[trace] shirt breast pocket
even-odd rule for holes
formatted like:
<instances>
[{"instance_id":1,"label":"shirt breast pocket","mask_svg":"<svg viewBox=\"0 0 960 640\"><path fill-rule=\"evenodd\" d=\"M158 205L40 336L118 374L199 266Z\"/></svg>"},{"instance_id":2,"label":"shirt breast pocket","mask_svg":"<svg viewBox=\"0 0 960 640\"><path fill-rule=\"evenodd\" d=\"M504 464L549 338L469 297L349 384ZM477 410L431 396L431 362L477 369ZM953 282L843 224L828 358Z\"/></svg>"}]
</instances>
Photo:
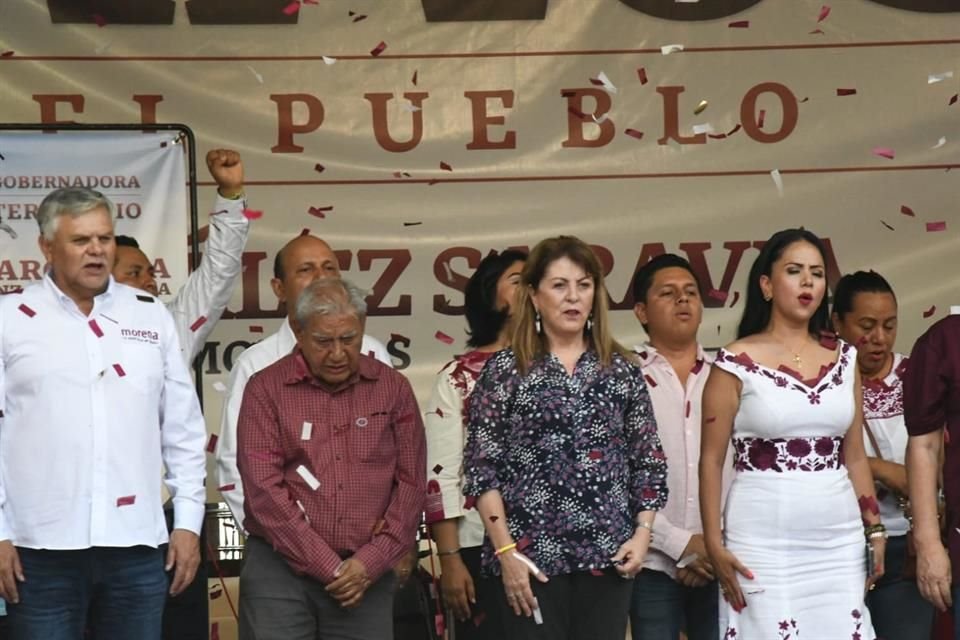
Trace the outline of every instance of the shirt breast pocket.
<instances>
[{"instance_id":1,"label":"shirt breast pocket","mask_svg":"<svg viewBox=\"0 0 960 640\"><path fill-rule=\"evenodd\" d=\"M114 373L121 378L121 383L125 383L132 390L141 395L151 397L159 397L162 390L164 378L164 365L159 346L147 344L124 345L122 360L113 365Z\"/></svg>"},{"instance_id":2,"label":"shirt breast pocket","mask_svg":"<svg viewBox=\"0 0 960 640\"><path fill-rule=\"evenodd\" d=\"M360 462L370 464L384 464L394 459L396 454L396 446L395 435L390 414L386 412L376 412L369 415L358 417L350 428L350 445L352 457Z\"/></svg>"}]
</instances>

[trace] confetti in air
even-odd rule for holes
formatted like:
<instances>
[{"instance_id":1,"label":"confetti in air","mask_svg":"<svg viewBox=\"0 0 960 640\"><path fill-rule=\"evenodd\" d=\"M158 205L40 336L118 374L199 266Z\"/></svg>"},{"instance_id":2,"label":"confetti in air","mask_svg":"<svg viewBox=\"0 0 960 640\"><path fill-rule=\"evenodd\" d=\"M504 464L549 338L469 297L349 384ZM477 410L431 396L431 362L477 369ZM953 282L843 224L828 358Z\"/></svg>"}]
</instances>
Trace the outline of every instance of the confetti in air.
<instances>
[{"instance_id":1,"label":"confetti in air","mask_svg":"<svg viewBox=\"0 0 960 640\"><path fill-rule=\"evenodd\" d=\"M681 52L685 49L683 44L669 44L661 47L661 52L663 56L669 55L676 52Z\"/></svg>"},{"instance_id":2,"label":"confetti in air","mask_svg":"<svg viewBox=\"0 0 960 640\"><path fill-rule=\"evenodd\" d=\"M377 57L382 54L385 49L387 48L387 44L382 40L375 48L370 51L371 56Z\"/></svg>"},{"instance_id":3,"label":"confetti in air","mask_svg":"<svg viewBox=\"0 0 960 640\"><path fill-rule=\"evenodd\" d=\"M445 171L452 172L453 168L448 163L441 161L439 165L441 169Z\"/></svg>"},{"instance_id":4,"label":"confetti in air","mask_svg":"<svg viewBox=\"0 0 960 640\"><path fill-rule=\"evenodd\" d=\"M915 212L910 207L906 205L901 205L900 210L901 214L911 217L915 217Z\"/></svg>"},{"instance_id":5,"label":"confetti in air","mask_svg":"<svg viewBox=\"0 0 960 640\"><path fill-rule=\"evenodd\" d=\"M332 205L330 206L317 207L311 206L308 210L308 214L320 218L325 218L327 213L332 211L334 207Z\"/></svg>"},{"instance_id":6,"label":"confetti in air","mask_svg":"<svg viewBox=\"0 0 960 640\"><path fill-rule=\"evenodd\" d=\"M877 147L872 150L873 155L884 158L892 160L895 158L895 153L892 148L882 147Z\"/></svg>"},{"instance_id":7,"label":"confetti in air","mask_svg":"<svg viewBox=\"0 0 960 640\"><path fill-rule=\"evenodd\" d=\"M922 313L923 318L929 318L933 316L935 314L936 310L936 305L933 305Z\"/></svg>"},{"instance_id":8,"label":"confetti in air","mask_svg":"<svg viewBox=\"0 0 960 640\"><path fill-rule=\"evenodd\" d=\"M624 130L625 134L635 138L639 140L643 139L644 133L635 129L628 128Z\"/></svg>"},{"instance_id":9,"label":"confetti in air","mask_svg":"<svg viewBox=\"0 0 960 640\"><path fill-rule=\"evenodd\" d=\"M729 22L728 27L731 28L749 28L750 22L749 20L742 20L738 21Z\"/></svg>"},{"instance_id":10,"label":"confetti in air","mask_svg":"<svg viewBox=\"0 0 960 640\"><path fill-rule=\"evenodd\" d=\"M779 195L782 197L784 192L783 180L780 171L777 169L773 169L770 173L772 179L777 189Z\"/></svg>"},{"instance_id":11,"label":"confetti in air","mask_svg":"<svg viewBox=\"0 0 960 640\"><path fill-rule=\"evenodd\" d=\"M639 67L637 71L638 78L642 86L648 83L648 79L645 67Z\"/></svg>"},{"instance_id":12,"label":"confetti in air","mask_svg":"<svg viewBox=\"0 0 960 640\"><path fill-rule=\"evenodd\" d=\"M324 63L329 66L334 64L337 62L337 58L328 56L321 56Z\"/></svg>"},{"instance_id":13,"label":"confetti in air","mask_svg":"<svg viewBox=\"0 0 960 640\"><path fill-rule=\"evenodd\" d=\"M947 224L945 221L937 221L933 222L927 222L925 226L927 232L940 232L946 230Z\"/></svg>"},{"instance_id":14,"label":"confetti in air","mask_svg":"<svg viewBox=\"0 0 960 640\"><path fill-rule=\"evenodd\" d=\"M698 115L702 113L709 106L709 102L705 99L700 101L693 111L694 115Z\"/></svg>"},{"instance_id":15,"label":"confetti in air","mask_svg":"<svg viewBox=\"0 0 960 640\"><path fill-rule=\"evenodd\" d=\"M841 97L855 95L857 94L857 89L853 88L836 88L836 95Z\"/></svg>"},{"instance_id":16,"label":"confetti in air","mask_svg":"<svg viewBox=\"0 0 960 640\"><path fill-rule=\"evenodd\" d=\"M933 74L928 75L928 84L933 84L941 82L954 77L953 71L948 71L943 73Z\"/></svg>"},{"instance_id":17,"label":"confetti in air","mask_svg":"<svg viewBox=\"0 0 960 640\"><path fill-rule=\"evenodd\" d=\"M243 213L244 217L250 220L256 220L262 218L263 212L259 210L244 209Z\"/></svg>"},{"instance_id":18,"label":"confetti in air","mask_svg":"<svg viewBox=\"0 0 960 640\"><path fill-rule=\"evenodd\" d=\"M255 70L252 66L246 64L246 68L254 75L259 84L263 84L263 76Z\"/></svg>"},{"instance_id":19,"label":"confetti in air","mask_svg":"<svg viewBox=\"0 0 960 640\"><path fill-rule=\"evenodd\" d=\"M434 337L439 341L443 343L448 345L452 345L455 341L452 337L446 334L441 331L437 331Z\"/></svg>"},{"instance_id":20,"label":"confetti in air","mask_svg":"<svg viewBox=\"0 0 960 640\"><path fill-rule=\"evenodd\" d=\"M319 163L315 163L314 170L319 173L321 173L325 171L325 166Z\"/></svg>"},{"instance_id":21,"label":"confetti in air","mask_svg":"<svg viewBox=\"0 0 960 640\"><path fill-rule=\"evenodd\" d=\"M823 5L820 10L817 21L818 24L822 22L830 15L831 11L831 7L827 5Z\"/></svg>"},{"instance_id":22,"label":"confetti in air","mask_svg":"<svg viewBox=\"0 0 960 640\"><path fill-rule=\"evenodd\" d=\"M290 16L296 14L300 9L301 4L299 0L295 0L284 7L283 12L286 15Z\"/></svg>"}]
</instances>

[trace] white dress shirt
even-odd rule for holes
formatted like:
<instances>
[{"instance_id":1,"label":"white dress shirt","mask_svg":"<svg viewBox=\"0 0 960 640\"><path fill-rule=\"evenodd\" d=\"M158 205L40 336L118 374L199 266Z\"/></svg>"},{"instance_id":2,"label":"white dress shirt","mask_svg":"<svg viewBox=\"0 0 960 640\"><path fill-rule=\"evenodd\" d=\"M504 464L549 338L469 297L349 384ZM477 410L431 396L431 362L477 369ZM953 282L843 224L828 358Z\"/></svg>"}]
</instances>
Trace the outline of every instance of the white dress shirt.
<instances>
[{"instance_id":1,"label":"white dress shirt","mask_svg":"<svg viewBox=\"0 0 960 640\"><path fill-rule=\"evenodd\" d=\"M247 382L252 375L291 353L296 345L296 338L286 317L277 332L245 350L235 361L231 372L222 416L221 429L216 450L219 490L231 511L238 526L242 527L244 519L244 496L242 483L237 463L237 428L241 404ZM374 338L364 334L360 351L392 367L392 361L384 345Z\"/></svg>"},{"instance_id":2,"label":"white dress shirt","mask_svg":"<svg viewBox=\"0 0 960 640\"><path fill-rule=\"evenodd\" d=\"M710 372L712 360L698 345L697 363L682 386L670 362L649 343L634 348L638 354L652 403L662 445L667 458L669 496L666 506L656 513L650 549L644 561L644 568L659 571L676 578L676 565L693 535L702 533L699 505L699 462L701 435L701 404L703 389ZM724 468L722 498L725 494L733 475L729 450Z\"/></svg>"},{"instance_id":3,"label":"white dress shirt","mask_svg":"<svg viewBox=\"0 0 960 640\"><path fill-rule=\"evenodd\" d=\"M250 221L242 214L247 205L244 199L228 199L218 195L210 218L208 235L199 267L193 271L173 299L165 304L174 318L182 352L189 365L203 346L230 300L238 279L242 272L242 254L249 236Z\"/></svg>"},{"instance_id":4,"label":"white dress shirt","mask_svg":"<svg viewBox=\"0 0 960 640\"><path fill-rule=\"evenodd\" d=\"M157 546L169 540L155 470L166 464L166 484L174 500L175 527L199 533L204 515L205 427L192 380L181 355L173 317L153 296L110 280L106 291L96 297L89 317L56 287L49 273L41 282L25 288L22 294L0 297L0 537L26 548L67 550L100 547Z\"/></svg>"}]
</instances>

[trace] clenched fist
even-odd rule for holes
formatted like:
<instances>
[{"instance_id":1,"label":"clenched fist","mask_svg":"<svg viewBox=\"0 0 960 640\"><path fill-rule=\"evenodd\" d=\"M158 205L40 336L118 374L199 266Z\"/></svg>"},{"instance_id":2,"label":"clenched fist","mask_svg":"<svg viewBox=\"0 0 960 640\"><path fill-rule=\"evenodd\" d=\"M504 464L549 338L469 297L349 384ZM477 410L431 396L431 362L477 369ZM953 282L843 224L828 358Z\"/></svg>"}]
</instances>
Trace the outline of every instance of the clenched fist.
<instances>
[{"instance_id":1,"label":"clenched fist","mask_svg":"<svg viewBox=\"0 0 960 640\"><path fill-rule=\"evenodd\" d=\"M224 197L231 198L243 193L244 176L242 158L238 152L226 149L215 149L207 152L206 162L211 175L218 185L218 192Z\"/></svg>"}]
</instances>

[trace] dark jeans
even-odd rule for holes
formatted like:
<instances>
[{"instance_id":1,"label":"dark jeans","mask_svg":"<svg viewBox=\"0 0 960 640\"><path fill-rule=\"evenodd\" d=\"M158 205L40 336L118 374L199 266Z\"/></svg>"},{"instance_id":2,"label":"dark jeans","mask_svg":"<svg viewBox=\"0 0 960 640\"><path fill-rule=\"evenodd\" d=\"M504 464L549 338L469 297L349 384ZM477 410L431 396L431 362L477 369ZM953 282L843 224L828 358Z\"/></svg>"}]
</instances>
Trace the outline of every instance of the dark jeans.
<instances>
[{"instance_id":1,"label":"dark jeans","mask_svg":"<svg viewBox=\"0 0 960 640\"><path fill-rule=\"evenodd\" d=\"M493 578L481 576L481 547L461 548L460 555L473 580L477 602L471 607L472 618L465 621L448 621L448 625L454 624L456 640L503 640L504 632L501 609L498 604L498 593L503 590L502 581L499 577Z\"/></svg>"},{"instance_id":2,"label":"dark jeans","mask_svg":"<svg viewBox=\"0 0 960 640\"><path fill-rule=\"evenodd\" d=\"M689 640L715 640L719 637L718 608L718 587L715 581L698 588L686 587L663 572L645 569L635 579L630 613L632 640L677 640L681 631L685 631Z\"/></svg>"},{"instance_id":3,"label":"dark jeans","mask_svg":"<svg viewBox=\"0 0 960 640\"><path fill-rule=\"evenodd\" d=\"M877 637L886 640L927 640L931 635L934 618L934 608L920 593L915 580L904 579L902 576L907 547L906 535L888 538L885 555L885 573L876 583L876 588L868 593L866 600Z\"/></svg>"},{"instance_id":4,"label":"dark jeans","mask_svg":"<svg viewBox=\"0 0 960 640\"><path fill-rule=\"evenodd\" d=\"M627 619L633 582L622 578L610 568L597 576L588 571L550 577L546 584L531 578L531 585L542 615L543 624L537 625L533 617L517 616L508 605L504 590L499 589L498 602L502 613L505 630L505 640L623 640L626 634Z\"/></svg>"},{"instance_id":5,"label":"dark jeans","mask_svg":"<svg viewBox=\"0 0 960 640\"><path fill-rule=\"evenodd\" d=\"M168 584L163 565L164 559L160 550L144 546L125 548L96 547L82 550L65 551L18 549L26 581L18 584L20 604L7 604L9 615L9 639L14 640L81 640L88 624L98 629L98 640L160 640L162 615Z\"/></svg>"},{"instance_id":6,"label":"dark jeans","mask_svg":"<svg viewBox=\"0 0 960 640\"><path fill-rule=\"evenodd\" d=\"M392 612L395 578L390 571L367 589L359 605L351 609L343 609L336 600L325 591L325 585L314 579L294 574L284 558L262 539L251 536L246 543L244 564L240 579L239 640L393 640Z\"/></svg>"}]
</instances>

